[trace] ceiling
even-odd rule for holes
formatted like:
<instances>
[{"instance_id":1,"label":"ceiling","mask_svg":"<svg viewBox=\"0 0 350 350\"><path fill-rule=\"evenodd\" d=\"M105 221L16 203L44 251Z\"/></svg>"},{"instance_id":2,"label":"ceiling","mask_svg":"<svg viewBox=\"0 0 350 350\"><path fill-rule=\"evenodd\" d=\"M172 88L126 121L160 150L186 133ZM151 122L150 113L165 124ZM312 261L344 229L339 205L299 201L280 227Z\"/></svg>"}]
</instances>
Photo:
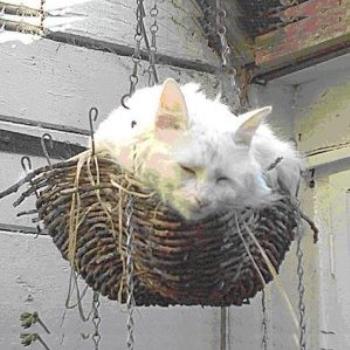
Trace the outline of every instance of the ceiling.
<instances>
[{"instance_id":1,"label":"ceiling","mask_svg":"<svg viewBox=\"0 0 350 350\"><path fill-rule=\"evenodd\" d=\"M238 17L241 28L252 37L254 37L287 25L288 24L302 19L302 17L287 18L283 17L283 11L297 3L300 4L309 0L235 0L240 9L240 13Z\"/></svg>"},{"instance_id":2,"label":"ceiling","mask_svg":"<svg viewBox=\"0 0 350 350\"><path fill-rule=\"evenodd\" d=\"M230 58L233 66L249 69L254 77L264 77L264 79L271 79L350 52L350 20L349 1L331 0L220 0L226 12L225 22L227 31L226 36L231 48L232 53ZM195 0L201 8L204 15L200 20L204 30L207 34L209 45L219 53L223 50L216 23L217 12L216 7L217 0Z\"/></svg>"}]
</instances>

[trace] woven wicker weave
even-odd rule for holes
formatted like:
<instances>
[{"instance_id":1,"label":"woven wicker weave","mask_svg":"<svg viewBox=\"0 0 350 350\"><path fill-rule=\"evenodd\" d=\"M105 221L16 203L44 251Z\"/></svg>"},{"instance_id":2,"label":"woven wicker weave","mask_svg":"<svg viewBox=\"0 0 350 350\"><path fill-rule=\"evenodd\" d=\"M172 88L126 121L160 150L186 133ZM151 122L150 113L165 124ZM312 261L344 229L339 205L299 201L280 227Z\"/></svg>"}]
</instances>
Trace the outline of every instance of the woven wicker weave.
<instances>
[{"instance_id":1,"label":"woven wicker weave","mask_svg":"<svg viewBox=\"0 0 350 350\"><path fill-rule=\"evenodd\" d=\"M30 183L28 191L24 192L15 204L19 205L28 195L38 192L37 208L39 216L64 258L69 259L70 249L74 248L74 267L91 287L112 299L126 302L125 272L126 228L125 208L129 198L133 197L133 209L132 224L134 228L133 255L135 278L134 294L137 305L162 305L179 304L192 305L197 304L219 306L236 304L240 305L263 288L264 284L272 280L274 268L277 272L295 236L297 221L296 209L286 197L273 206L259 211L245 210L241 212L223 212L199 222L184 221L173 211L160 202L159 197L144 188L106 155L91 157L88 151L70 160L36 170L24 180ZM263 256L262 249L271 263L270 269Z\"/></svg>"}]
</instances>

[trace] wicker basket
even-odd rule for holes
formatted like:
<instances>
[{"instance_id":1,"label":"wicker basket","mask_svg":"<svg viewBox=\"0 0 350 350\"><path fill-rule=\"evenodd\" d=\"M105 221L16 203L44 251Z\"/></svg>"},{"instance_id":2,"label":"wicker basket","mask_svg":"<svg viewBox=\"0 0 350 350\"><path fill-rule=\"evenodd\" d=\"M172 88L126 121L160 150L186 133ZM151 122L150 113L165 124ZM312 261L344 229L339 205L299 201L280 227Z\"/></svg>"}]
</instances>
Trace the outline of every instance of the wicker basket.
<instances>
[{"instance_id":1,"label":"wicker basket","mask_svg":"<svg viewBox=\"0 0 350 350\"><path fill-rule=\"evenodd\" d=\"M36 204L39 217L61 253L92 288L111 299L125 302L127 297L126 274L126 243L128 235L125 210L131 197L133 202L131 224L133 228L133 245L132 256L134 272L134 297L137 305L160 305L165 306L173 304L222 306L227 305L240 305L257 294L273 277L273 271L277 271L296 234L298 211L287 196L271 207L259 211L248 209L238 213L234 211L219 213L200 222L183 221L176 213L160 202L158 195L145 188L106 155L99 154L92 157L88 150L67 161L35 170L17 185L17 189L25 182L29 183L29 189L22 194L14 205L19 205L25 198L36 192L40 195Z\"/></svg>"}]
</instances>

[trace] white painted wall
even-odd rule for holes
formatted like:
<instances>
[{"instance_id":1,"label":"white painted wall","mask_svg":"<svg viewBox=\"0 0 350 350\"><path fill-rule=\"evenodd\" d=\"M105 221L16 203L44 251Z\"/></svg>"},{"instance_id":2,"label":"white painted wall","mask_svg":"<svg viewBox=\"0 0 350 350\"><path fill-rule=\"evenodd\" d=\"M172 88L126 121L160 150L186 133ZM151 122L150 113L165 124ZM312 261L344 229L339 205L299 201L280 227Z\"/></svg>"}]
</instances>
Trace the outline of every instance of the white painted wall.
<instances>
[{"instance_id":1,"label":"white painted wall","mask_svg":"<svg viewBox=\"0 0 350 350\"><path fill-rule=\"evenodd\" d=\"M0 84L0 115L4 115L23 118L31 120L64 125L68 128L73 127L88 130L88 112L91 106L99 107L101 120L114 108L120 104L120 98L129 91L129 76L132 70L132 63L130 58L61 43L57 43L49 40L39 40L30 45L7 43L1 44L0 57L1 65L1 80L6 83ZM212 92L215 81L214 77L206 73L164 65L159 65L159 73L161 81L170 76L185 82L195 80L201 83ZM143 61L140 76L139 87L146 86L149 76L143 71L149 66Z\"/></svg>"}]
</instances>

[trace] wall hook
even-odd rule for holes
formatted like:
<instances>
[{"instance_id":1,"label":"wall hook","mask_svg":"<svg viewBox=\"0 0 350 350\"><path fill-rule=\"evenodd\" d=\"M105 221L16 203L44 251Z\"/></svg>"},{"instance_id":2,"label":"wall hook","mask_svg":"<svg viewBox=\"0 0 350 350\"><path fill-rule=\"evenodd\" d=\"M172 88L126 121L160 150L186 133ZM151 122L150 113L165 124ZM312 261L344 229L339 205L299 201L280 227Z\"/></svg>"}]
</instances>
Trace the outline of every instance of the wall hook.
<instances>
[{"instance_id":1,"label":"wall hook","mask_svg":"<svg viewBox=\"0 0 350 350\"><path fill-rule=\"evenodd\" d=\"M310 188L314 188L316 184L315 181L315 169L313 168L314 169L310 169L310 176L311 178L309 182L309 186Z\"/></svg>"}]
</instances>

